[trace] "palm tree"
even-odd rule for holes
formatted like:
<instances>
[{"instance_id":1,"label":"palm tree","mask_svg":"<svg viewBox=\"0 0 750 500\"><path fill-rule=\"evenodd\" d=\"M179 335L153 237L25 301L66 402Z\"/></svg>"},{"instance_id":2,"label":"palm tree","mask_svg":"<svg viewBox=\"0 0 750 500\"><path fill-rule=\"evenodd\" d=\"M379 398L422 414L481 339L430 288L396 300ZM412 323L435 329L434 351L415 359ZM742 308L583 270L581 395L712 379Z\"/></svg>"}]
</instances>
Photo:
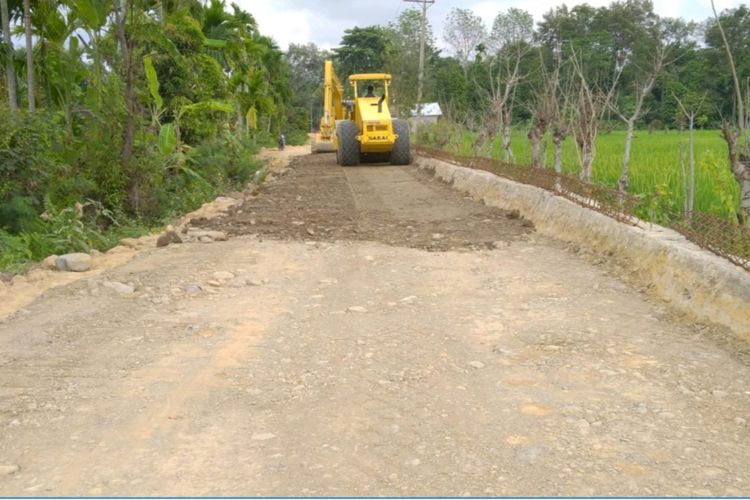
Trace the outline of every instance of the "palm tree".
<instances>
[{"instance_id":1,"label":"palm tree","mask_svg":"<svg viewBox=\"0 0 750 500\"><path fill-rule=\"evenodd\" d=\"M15 69L13 63L13 49L10 31L10 18L8 4L8 0L0 0L0 11L2 23L3 40L6 47L5 59L7 84L8 90L9 104L11 112L14 117L17 115L17 97Z\"/></svg>"},{"instance_id":2,"label":"palm tree","mask_svg":"<svg viewBox=\"0 0 750 500\"><path fill-rule=\"evenodd\" d=\"M34 81L33 49L33 45L31 27L31 17L30 0L23 0L24 12L24 24L26 47L27 69L27 86L28 108L30 112L35 112Z\"/></svg>"},{"instance_id":3,"label":"palm tree","mask_svg":"<svg viewBox=\"0 0 750 500\"><path fill-rule=\"evenodd\" d=\"M112 10L113 4L112 0L72 0L71 5L75 16L83 30L88 34L88 41L83 37L78 37L87 48L93 60L93 78L97 109L101 108L102 103L103 67L101 51L101 31L107 23L107 19Z\"/></svg>"}]
</instances>

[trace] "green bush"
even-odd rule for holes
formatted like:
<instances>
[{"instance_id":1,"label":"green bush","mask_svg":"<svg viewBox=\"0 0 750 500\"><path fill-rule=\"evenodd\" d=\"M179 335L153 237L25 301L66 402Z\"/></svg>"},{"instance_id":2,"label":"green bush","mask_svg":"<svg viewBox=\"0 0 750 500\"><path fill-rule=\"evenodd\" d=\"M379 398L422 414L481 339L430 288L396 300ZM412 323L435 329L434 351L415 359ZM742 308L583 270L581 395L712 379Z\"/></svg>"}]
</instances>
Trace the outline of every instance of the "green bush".
<instances>
[{"instance_id":1,"label":"green bush","mask_svg":"<svg viewBox=\"0 0 750 500\"><path fill-rule=\"evenodd\" d=\"M49 255L74 251L107 250L124 236L144 233L146 226L160 225L177 215L193 210L222 192L243 188L262 165L252 157L258 151L249 139L242 139L226 130L222 133L212 132L194 148L184 144L166 156L158 147L157 137L152 133L138 134L131 162L124 167L120 159L121 128L91 121L77 125L81 138L73 141L65 137L60 114L40 112L32 116L23 116L14 125L8 121L0 122L0 269L20 270L27 262L41 259ZM118 115L103 117L107 121Z\"/></svg>"},{"instance_id":2,"label":"green bush","mask_svg":"<svg viewBox=\"0 0 750 500\"><path fill-rule=\"evenodd\" d=\"M70 167L62 161L63 128L62 117L59 113L24 114L15 125L5 119L0 126L0 228L15 232L29 228L34 225L33 217L41 211L45 194L52 191L56 182L70 177Z\"/></svg>"},{"instance_id":3,"label":"green bush","mask_svg":"<svg viewBox=\"0 0 750 500\"><path fill-rule=\"evenodd\" d=\"M120 237L115 230L101 232L101 218L108 221L107 226L118 227L113 214L98 202L91 200L61 209L54 208L48 197L45 201L46 210L35 221L34 230L23 230L16 234L0 229L0 245L3 250L0 254L0 269L19 269L22 264L28 261L40 260L49 255L78 251L87 253L93 249L104 250L114 245Z\"/></svg>"},{"instance_id":4,"label":"green bush","mask_svg":"<svg viewBox=\"0 0 750 500\"><path fill-rule=\"evenodd\" d=\"M287 144L292 145L303 145L309 140L308 133L302 130L294 130L286 135Z\"/></svg>"},{"instance_id":5,"label":"green bush","mask_svg":"<svg viewBox=\"0 0 750 500\"><path fill-rule=\"evenodd\" d=\"M144 170L151 171L157 169L161 177L139 185L142 200L139 215L149 223L158 223L178 214L191 211L223 192L233 190L242 189L260 167L261 163L251 158L257 151L248 140L239 139L233 134L226 132L221 136L205 140L195 147L183 147L184 151L176 151L165 158L159 155L139 161L143 165L156 161L159 167L147 166Z\"/></svg>"}]
</instances>

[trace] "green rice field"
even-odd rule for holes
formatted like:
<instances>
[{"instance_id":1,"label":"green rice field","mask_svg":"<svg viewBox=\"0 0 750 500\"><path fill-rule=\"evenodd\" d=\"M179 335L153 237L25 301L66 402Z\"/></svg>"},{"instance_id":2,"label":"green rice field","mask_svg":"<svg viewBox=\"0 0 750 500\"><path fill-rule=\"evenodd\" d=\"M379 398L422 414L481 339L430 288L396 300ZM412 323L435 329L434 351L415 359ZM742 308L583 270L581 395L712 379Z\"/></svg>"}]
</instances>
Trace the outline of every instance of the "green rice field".
<instances>
[{"instance_id":1,"label":"green rice field","mask_svg":"<svg viewBox=\"0 0 750 500\"><path fill-rule=\"evenodd\" d=\"M661 220L680 213L685 197L680 169L680 145L684 148L686 174L689 167L687 158L688 146L688 132L670 131L644 131L636 131L631 156L631 175L630 192L644 197L642 215L652 219ZM730 170L727 157L727 148L719 130L700 130L695 132L696 177L695 210L712 213L728 218L734 218L737 210L739 195L739 189ZM596 145L596 155L593 167L594 181L615 188L621 172L626 131L613 131L599 134ZM460 132L455 128L439 124L434 130L419 134L425 144L434 143L442 136L445 149L461 155L471 155L476 133ZM511 146L518 164L531 164L530 146L525 130L516 130L513 135ZM577 175L580 167L574 140L570 136L564 144L563 169L565 173ZM498 138L493 145L492 155L497 159L503 156ZM553 160L553 144L548 139L547 154L547 163L551 167Z\"/></svg>"}]
</instances>

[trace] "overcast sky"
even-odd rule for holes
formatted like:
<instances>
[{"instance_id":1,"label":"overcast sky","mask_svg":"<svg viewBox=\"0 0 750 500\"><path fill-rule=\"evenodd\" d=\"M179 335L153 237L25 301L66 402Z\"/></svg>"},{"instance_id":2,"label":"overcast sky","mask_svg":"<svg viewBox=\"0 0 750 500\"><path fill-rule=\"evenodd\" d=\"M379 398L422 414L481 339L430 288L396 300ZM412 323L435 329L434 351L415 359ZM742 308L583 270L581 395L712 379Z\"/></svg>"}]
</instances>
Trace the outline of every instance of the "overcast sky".
<instances>
[{"instance_id":1,"label":"overcast sky","mask_svg":"<svg viewBox=\"0 0 750 500\"><path fill-rule=\"evenodd\" d=\"M253 14L258 22L262 34L272 36L284 51L290 43L305 43L312 42L323 48L329 49L339 45L344 30L356 26L383 25L396 19L402 10L420 5L399 0L234 0L247 11ZM437 0L427 12L438 46L445 47L442 37L442 24L447 14L453 7L470 8L482 17L489 28L496 14L512 6L528 10L538 22L544 13L553 7L565 3L569 6L585 3L595 6L609 5L610 0L569 1L557 0ZM657 13L664 16L685 18L691 20L701 21L711 16L710 0L653 0ZM742 0L715 0L718 10L741 5Z\"/></svg>"}]
</instances>

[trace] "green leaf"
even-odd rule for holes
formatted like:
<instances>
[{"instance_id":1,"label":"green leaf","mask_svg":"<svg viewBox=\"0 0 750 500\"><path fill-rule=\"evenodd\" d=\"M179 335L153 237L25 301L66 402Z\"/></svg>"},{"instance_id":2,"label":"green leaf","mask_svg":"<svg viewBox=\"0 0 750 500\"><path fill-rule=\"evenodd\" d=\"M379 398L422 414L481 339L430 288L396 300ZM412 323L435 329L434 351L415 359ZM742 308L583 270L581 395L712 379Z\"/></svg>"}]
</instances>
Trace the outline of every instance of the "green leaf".
<instances>
[{"instance_id":1,"label":"green leaf","mask_svg":"<svg viewBox=\"0 0 750 500\"><path fill-rule=\"evenodd\" d=\"M254 106L249 108L246 115L247 125L248 129L255 130L257 129L257 111Z\"/></svg>"},{"instance_id":2,"label":"green leaf","mask_svg":"<svg viewBox=\"0 0 750 500\"><path fill-rule=\"evenodd\" d=\"M85 27L92 30L99 30L106 24L107 14L111 8L111 1L95 0L73 0L72 5L73 9L77 18L81 20Z\"/></svg>"},{"instance_id":3,"label":"green leaf","mask_svg":"<svg viewBox=\"0 0 750 500\"><path fill-rule=\"evenodd\" d=\"M230 104L222 101L214 100L208 100L181 106L178 117L182 117L185 113L200 112L209 112L214 111L219 112L230 113L234 113L234 107Z\"/></svg>"},{"instance_id":4,"label":"green leaf","mask_svg":"<svg viewBox=\"0 0 750 500\"><path fill-rule=\"evenodd\" d=\"M227 42L226 40L214 39L206 38L203 43L205 47L216 49L222 49L226 47L227 46Z\"/></svg>"},{"instance_id":5,"label":"green leaf","mask_svg":"<svg viewBox=\"0 0 750 500\"><path fill-rule=\"evenodd\" d=\"M158 145L160 153L165 156L172 154L176 146L176 136L173 124L169 123L161 125L158 140Z\"/></svg>"},{"instance_id":6,"label":"green leaf","mask_svg":"<svg viewBox=\"0 0 750 500\"><path fill-rule=\"evenodd\" d=\"M157 110L160 110L163 106L163 100L159 93L159 83L158 79L151 56L145 56L143 57L145 73L147 80L149 90L154 100Z\"/></svg>"},{"instance_id":7,"label":"green leaf","mask_svg":"<svg viewBox=\"0 0 750 500\"><path fill-rule=\"evenodd\" d=\"M203 183L207 183L206 179L203 177L197 172L191 168L184 165L183 164L180 168L180 172L182 172L193 178L198 181Z\"/></svg>"}]
</instances>

